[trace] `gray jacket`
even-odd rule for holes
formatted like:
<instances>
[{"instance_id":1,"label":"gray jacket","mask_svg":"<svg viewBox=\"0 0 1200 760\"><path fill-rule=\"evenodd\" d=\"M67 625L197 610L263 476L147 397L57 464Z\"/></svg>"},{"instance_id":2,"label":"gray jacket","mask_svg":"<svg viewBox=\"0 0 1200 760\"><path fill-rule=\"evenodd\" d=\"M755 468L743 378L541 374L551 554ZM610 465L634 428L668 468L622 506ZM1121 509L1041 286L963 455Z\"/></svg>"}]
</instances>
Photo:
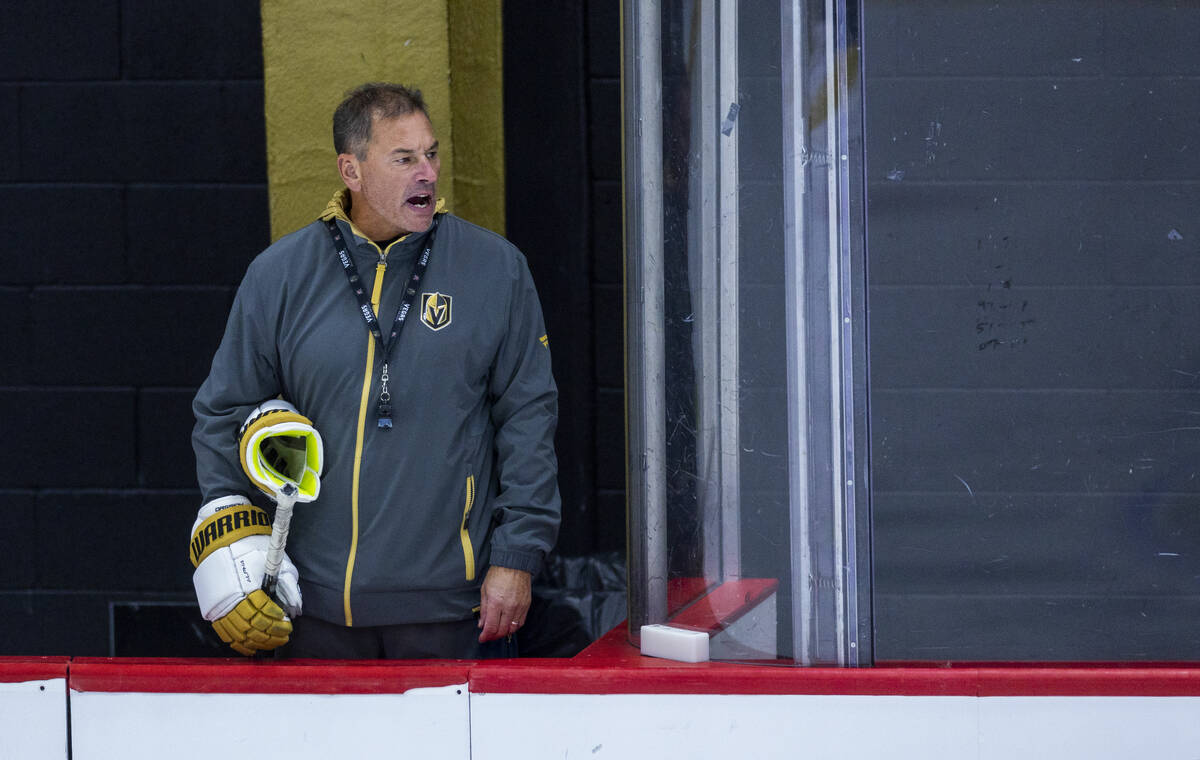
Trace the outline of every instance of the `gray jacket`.
<instances>
[{"instance_id":1,"label":"gray jacket","mask_svg":"<svg viewBox=\"0 0 1200 760\"><path fill-rule=\"evenodd\" d=\"M489 564L536 572L556 538L560 515L553 442L558 400L540 305L523 255L503 238L446 213L440 219L428 269L389 363L394 428L382 431L375 422L382 358L343 272L324 222L319 220L277 241L252 262L238 292L210 373L194 400L193 444L203 500L252 492L236 453L236 432L253 406L280 395L309 417L325 442L325 466L319 499L295 509L287 550L300 573L305 614L349 626L464 620L479 606L479 585ZM344 211L344 190L333 198L323 217L337 219L387 338L415 258L423 249L428 234L408 235L382 252L354 228Z\"/></svg>"}]
</instances>

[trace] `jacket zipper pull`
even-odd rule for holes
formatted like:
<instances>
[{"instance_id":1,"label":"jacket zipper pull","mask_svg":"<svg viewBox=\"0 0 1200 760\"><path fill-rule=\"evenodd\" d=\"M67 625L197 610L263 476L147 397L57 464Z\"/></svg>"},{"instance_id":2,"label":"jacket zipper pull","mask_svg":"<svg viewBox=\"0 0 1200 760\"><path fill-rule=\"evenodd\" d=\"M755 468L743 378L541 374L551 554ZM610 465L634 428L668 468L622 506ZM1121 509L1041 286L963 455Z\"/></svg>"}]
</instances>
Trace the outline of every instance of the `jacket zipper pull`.
<instances>
[{"instance_id":1,"label":"jacket zipper pull","mask_svg":"<svg viewBox=\"0 0 1200 760\"><path fill-rule=\"evenodd\" d=\"M380 382L381 389L377 406L377 427L382 430L386 431L392 429L392 408L390 403L389 378L388 364L385 362L382 366Z\"/></svg>"}]
</instances>

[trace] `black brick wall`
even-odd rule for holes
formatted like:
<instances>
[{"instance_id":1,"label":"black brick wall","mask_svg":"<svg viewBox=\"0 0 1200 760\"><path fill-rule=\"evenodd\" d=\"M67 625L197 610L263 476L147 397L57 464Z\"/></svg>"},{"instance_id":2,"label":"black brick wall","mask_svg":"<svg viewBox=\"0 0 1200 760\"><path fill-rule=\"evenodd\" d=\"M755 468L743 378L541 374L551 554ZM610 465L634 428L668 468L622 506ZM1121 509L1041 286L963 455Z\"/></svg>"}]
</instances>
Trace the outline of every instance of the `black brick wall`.
<instances>
[{"instance_id":1,"label":"black brick wall","mask_svg":"<svg viewBox=\"0 0 1200 760\"><path fill-rule=\"evenodd\" d=\"M198 502L190 443L190 402L220 337L234 287L249 260L269 242L262 98L262 63L258 3L237 2L14 0L6 5L0 38L0 226L6 237L0 281L0 354L0 422L4 447L0 462L0 509L7 526L0 539L0 654L198 654L210 651L194 609L184 543ZM146 635L148 619L162 629Z\"/></svg>"},{"instance_id":2,"label":"black brick wall","mask_svg":"<svg viewBox=\"0 0 1200 760\"><path fill-rule=\"evenodd\" d=\"M620 203L619 1L589 0L569 3L505 2L505 117L508 237L527 254L545 312L560 395L560 419L557 439L564 518L557 551L567 557L625 549L623 364L621 298L622 215Z\"/></svg>"},{"instance_id":3,"label":"black brick wall","mask_svg":"<svg viewBox=\"0 0 1200 760\"><path fill-rule=\"evenodd\" d=\"M1193 622L1200 609L1198 556L1184 544L1200 530L1200 438L1194 423L1200 408L1200 346L1194 338L1200 313L1200 228L1196 224L1200 165L1195 126L1200 112L1200 9L1196 3L1122 4L1094 0L982 2L867 2L865 6L866 122L876 641L879 660L1184 660L1200 658Z\"/></svg>"},{"instance_id":4,"label":"black brick wall","mask_svg":"<svg viewBox=\"0 0 1200 760\"><path fill-rule=\"evenodd\" d=\"M619 1L615 0L588 0L589 89L588 131L592 161L588 182L592 193L590 241L593 351L595 374L594 407L597 419L593 447L596 476L596 506L592 529L594 551L626 551L624 375L623 276L623 211L621 207L621 128L619 83L620 69L619 45L620 35Z\"/></svg>"}]
</instances>

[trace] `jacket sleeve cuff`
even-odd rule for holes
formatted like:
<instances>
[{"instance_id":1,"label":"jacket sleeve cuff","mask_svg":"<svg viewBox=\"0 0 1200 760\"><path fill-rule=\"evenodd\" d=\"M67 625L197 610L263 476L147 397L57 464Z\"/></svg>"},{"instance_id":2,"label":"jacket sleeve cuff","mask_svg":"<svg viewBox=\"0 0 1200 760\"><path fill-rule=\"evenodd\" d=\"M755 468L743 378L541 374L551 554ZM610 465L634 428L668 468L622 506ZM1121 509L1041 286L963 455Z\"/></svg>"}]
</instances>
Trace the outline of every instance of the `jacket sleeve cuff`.
<instances>
[{"instance_id":1,"label":"jacket sleeve cuff","mask_svg":"<svg viewBox=\"0 0 1200 760\"><path fill-rule=\"evenodd\" d=\"M543 560L541 552L526 552L507 550L498 550L493 548L490 559L490 565L524 571L536 576L541 568Z\"/></svg>"}]
</instances>

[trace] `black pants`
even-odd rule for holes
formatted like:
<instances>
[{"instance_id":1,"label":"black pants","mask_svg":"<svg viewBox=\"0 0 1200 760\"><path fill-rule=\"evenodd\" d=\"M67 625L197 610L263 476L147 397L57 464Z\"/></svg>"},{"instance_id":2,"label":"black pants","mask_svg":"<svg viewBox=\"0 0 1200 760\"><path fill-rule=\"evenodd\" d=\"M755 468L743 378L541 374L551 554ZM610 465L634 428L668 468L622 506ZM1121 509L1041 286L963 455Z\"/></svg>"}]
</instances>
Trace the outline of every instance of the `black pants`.
<instances>
[{"instance_id":1,"label":"black pants","mask_svg":"<svg viewBox=\"0 0 1200 760\"><path fill-rule=\"evenodd\" d=\"M291 658L340 659L492 659L518 656L516 635L483 644L478 643L477 618L459 621L432 623L358 627L348 627L302 615L293 621L293 633L280 655Z\"/></svg>"}]
</instances>

